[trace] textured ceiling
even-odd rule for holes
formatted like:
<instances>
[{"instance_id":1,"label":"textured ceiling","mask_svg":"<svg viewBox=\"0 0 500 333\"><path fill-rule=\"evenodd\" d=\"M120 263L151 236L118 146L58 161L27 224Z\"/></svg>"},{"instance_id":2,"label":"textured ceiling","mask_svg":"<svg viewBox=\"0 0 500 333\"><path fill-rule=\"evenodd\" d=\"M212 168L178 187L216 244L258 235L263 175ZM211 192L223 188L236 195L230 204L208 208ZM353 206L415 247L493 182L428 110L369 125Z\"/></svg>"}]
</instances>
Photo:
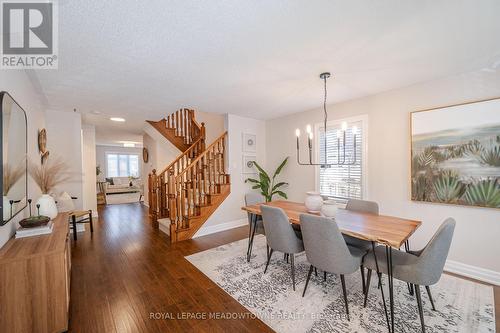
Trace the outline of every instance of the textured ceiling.
<instances>
[{"instance_id":1,"label":"textured ceiling","mask_svg":"<svg viewBox=\"0 0 500 333\"><path fill-rule=\"evenodd\" d=\"M85 122L98 124L98 131L125 131L139 133L145 119L158 119L180 107L186 106L208 112L229 113L266 119L317 107L322 103L322 84L317 75L323 71L332 71L333 77L329 82L329 103L336 102L368 95L446 76L478 69L499 70L500 1L405 1L399 0L331 1L237 1L229 0L207 1L111 1L93 0L79 1L59 0L59 70L37 70L36 75L51 109L71 110L76 107L84 116ZM106 119L110 116L119 116L127 118L126 124L113 124ZM89 115L96 110L102 115Z\"/></svg>"}]
</instances>

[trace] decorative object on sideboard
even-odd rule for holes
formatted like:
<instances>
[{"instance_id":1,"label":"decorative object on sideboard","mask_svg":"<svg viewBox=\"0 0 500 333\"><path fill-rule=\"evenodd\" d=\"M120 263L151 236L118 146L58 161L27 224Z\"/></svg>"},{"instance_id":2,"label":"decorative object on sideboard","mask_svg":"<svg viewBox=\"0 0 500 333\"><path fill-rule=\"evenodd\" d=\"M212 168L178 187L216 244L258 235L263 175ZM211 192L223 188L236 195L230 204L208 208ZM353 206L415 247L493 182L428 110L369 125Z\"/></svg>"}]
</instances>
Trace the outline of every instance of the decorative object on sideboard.
<instances>
[{"instance_id":1,"label":"decorative object on sideboard","mask_svg":"<svg viewBox=\"0 0 500 333\"><path fill-rule=\"evenodd\" d=\"M70 180L70 174L68 171L69 167L65 162L59 159L51 160L42 165L38 165L32 162L29 163L29 173L42 192L42 196L37 201L37 205L40 205L38 215L42 215L49 216L51 219L56 217L58 212L54 198L50 194L56 186Z\"/></svg>"},{"instance_id":2,"label":"decorative object on sideboard","mask_svg":"<svg viewBox=\"0 0 500 333\"><path fill-rule=\"evenodd\" d=\"M411 116L411 200L418 201L495 208L500 208L500 111L500 98L495 99L412 112Z\"/></svg>"},{"instance_id":3,"label":"decorative object on sideboard","mask_svg":"<svg viewBox=\"0 0 500 333\"><path fill-rule=\"evenodd\" d=\"M149 161L149 152L147 148L145 147L143 147L142 153L143 161L144 163L148 163Z\"/></svg>"},{"instance_id":4,"label":"decorative object on sideboard","mask_svg":"<svg viewBox=\"0 0 500 333\"><path fill-rule=\"evenodd\" d=\"M243 146L242 148L243 152L256 152L256 136L255 134L247 133L243 133L242 136L242 142Z\"/></svg>"},{"instance_id":5,"label":"decorative object on sideboard","mask_svg":"<svg viewBox=\"0 0 500 333\"><path fill-rule=\"evenodd\" d=\"M325 216L325 217L334 218L335 218L337 211L338 208L335 200L329 199L331 200L324 200L323 203L321 210L321 214Z\"/></svg>"},{"instance_id":6,"label":"decorative object on sideboard","mask_svg":"<svg viewBox=\"0 0 500 333\"><path fill-rule=\"evenodd\" d=\"M47 216L40 215L36 216L31 216L27 218L25 218L19 222L22 228L31 228L43 226L47 224L50 220L51 219Z\"/></svg>"},{"instance_id":7,"label":"decorative object on sideboard","mask_svg":"<svg viewBox=\"0 0 500 333\"><path fill-rule=\"evenodd\" d=\"M304 203L309 213L318 213L321 211L323 204L323 200L319 192L313 191L309 191L307 192L306 193L306 198Z\"/></svg>"},{"instance_id":8,"label":"decorative object on sideboard","mask_svg":"<svg viewBox=\"0 0 500 333\"><path fill-rule=\"evenodd\" d=\"M271 201L274 195L278 195L286 199L287 199L287 194L280 189L289 184L286 182L280 182L274 183L277 181L277 177L280 173L288 161L288 157L286 157L281 163L275 171L272 178L268 175L266 171L254 160L253 165L259 172L259 180L252 178L246 178L245 183L249 182L252 183L252 189L259 189L261 193L265 198L267 203Z\"/></svg>"},{"instance_id":9,"label":"decorative object on sideboard","mask_svg":"<svg viewBox=\"0 0 500 333\"><path fill-rule=\"evenodd\" d=\"M304 163L300 161L300 129L297 128L295 133L296 137L297 163L300 165L310 165L319 166L323 168L328 168L337 165L352 165L356 164L357 156L357 149L356 148L357 142L356 137L358 128L354 125L351 130L353 136L352 140L347 140L347 134L348 126L346 122L342 122L342 129L336 132L337 154L337 161L328 161L327 146L328 146L327 125L328 115L326 106L327 100L327 79L332 75L328 72L320 73L320 77L324 82L324 95L323 108L324 114L323 129L325 138L324 139L324 151L325 161L318 163L314 163L312 158L313 148L313 132L310 124L306 125L306 130L308 145L309 162ZM346 148L349 141L351 141L352 149L353 155L348 157L346 153Z\"/></svg>"},{"instance_id":10,"label":"decorative object on sideboard","mask_svg":"<svg viewBox=\"0 0 500 333\"><path fill-rule=\"evenodd\" d=\"M242 160L242 173L245 174L255 174L256 172L254 166L254 164L256 160L256 156L254 155L243 155Z\"/></svg>"}]
</instances>

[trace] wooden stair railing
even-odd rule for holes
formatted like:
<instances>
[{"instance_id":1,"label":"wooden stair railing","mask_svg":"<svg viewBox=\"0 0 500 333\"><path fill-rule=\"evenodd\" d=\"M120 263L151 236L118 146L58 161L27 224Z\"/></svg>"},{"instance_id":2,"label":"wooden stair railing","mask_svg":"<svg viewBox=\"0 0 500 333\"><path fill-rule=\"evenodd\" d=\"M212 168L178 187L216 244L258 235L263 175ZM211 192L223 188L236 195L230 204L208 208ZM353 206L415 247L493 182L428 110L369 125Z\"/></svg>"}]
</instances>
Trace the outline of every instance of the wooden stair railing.
<instances>
[{"instance_id":1,"label":"wooden stair railing","mask_svg":"<svg viewBox=\"0 0 500 333\"><path fill-rule=\"evenodd\" d=\"M203 137L199 137L188 149L181 154L162 171L158 175L154 169L149 176L148 182L150 193L149 198L150 210L150 214L155 222L159 218L169 217L169 200L167 200L169 194L167 184L175 179L175 177L185 170L192 160L201 154L205 149L205 140Z\"/></svg>"},{"instance_id":2,"label":"wooden stair railing","mask_svg":"<svg viewBox=\"0 0 500 333\"><path fill-rule=\"evenodd\" d=\"M199 124L195 119L194 114L194 110L184 108L179 110L159 121L146 121L152 126L180 150L183 152L187 150L195 141L201 137L205 138L205 128L204 123Z\"/></svg>"},{"instance_id":3,"label":"wooden stair railing","mask_svg":"<svg viewBox=\"0 0 500 333\"><path fill-rule=\"evenodd\" d=\"M198 156L191 163L187 168L175 177L172 182L167 183L168 193L174 194L168 196L170 211L169 210L170 223L170 233L172 242L178 241L191 238L229 194L230 190L230 178L225 169L226 145L227 131L219 137Z\"/></svg>"}]
</instances>

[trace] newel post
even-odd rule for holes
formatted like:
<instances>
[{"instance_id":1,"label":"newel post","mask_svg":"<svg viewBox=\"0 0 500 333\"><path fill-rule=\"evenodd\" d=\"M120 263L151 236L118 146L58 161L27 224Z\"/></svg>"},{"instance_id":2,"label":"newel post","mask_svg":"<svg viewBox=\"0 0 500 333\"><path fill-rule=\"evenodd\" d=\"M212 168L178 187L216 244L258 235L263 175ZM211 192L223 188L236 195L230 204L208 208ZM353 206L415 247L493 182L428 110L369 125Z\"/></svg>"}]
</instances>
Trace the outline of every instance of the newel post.
<instances>
[{"instance_id":1,"label":"newel post","mask_svg":"<svg viewBox=\"0 0 500 333\"><path fill-rule=\"evenodd\" d=\"M148 190L149 194L148 198L149 204L149 213L152 220L153 226L157 226L157 205L158 201L157 194L157 180L156 169L153 169L151 173L148 176Z\"/></svg>"}]
</instances>

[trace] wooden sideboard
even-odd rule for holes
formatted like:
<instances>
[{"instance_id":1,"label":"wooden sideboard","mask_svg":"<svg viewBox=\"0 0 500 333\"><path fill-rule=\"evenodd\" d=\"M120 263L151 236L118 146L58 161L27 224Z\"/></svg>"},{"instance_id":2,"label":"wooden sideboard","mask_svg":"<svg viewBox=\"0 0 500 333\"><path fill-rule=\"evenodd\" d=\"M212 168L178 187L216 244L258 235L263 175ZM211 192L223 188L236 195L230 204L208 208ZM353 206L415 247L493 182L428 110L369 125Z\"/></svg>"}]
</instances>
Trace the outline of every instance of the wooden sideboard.
<instances>
[{"instance_id":1,"label":"wooden sideboard","mask_svg":"<svg viewBox=\"0 0 500 333\"><path fill-rule=\"evenodd\" d=\"M53 232L49 235L44 235L18 239L12 238L0 250L0 331L5 333L18 332L62 332L68 330L70 291L71 261L68 215L62 212L54 220Z\"/></svg>"}]
</instances>

